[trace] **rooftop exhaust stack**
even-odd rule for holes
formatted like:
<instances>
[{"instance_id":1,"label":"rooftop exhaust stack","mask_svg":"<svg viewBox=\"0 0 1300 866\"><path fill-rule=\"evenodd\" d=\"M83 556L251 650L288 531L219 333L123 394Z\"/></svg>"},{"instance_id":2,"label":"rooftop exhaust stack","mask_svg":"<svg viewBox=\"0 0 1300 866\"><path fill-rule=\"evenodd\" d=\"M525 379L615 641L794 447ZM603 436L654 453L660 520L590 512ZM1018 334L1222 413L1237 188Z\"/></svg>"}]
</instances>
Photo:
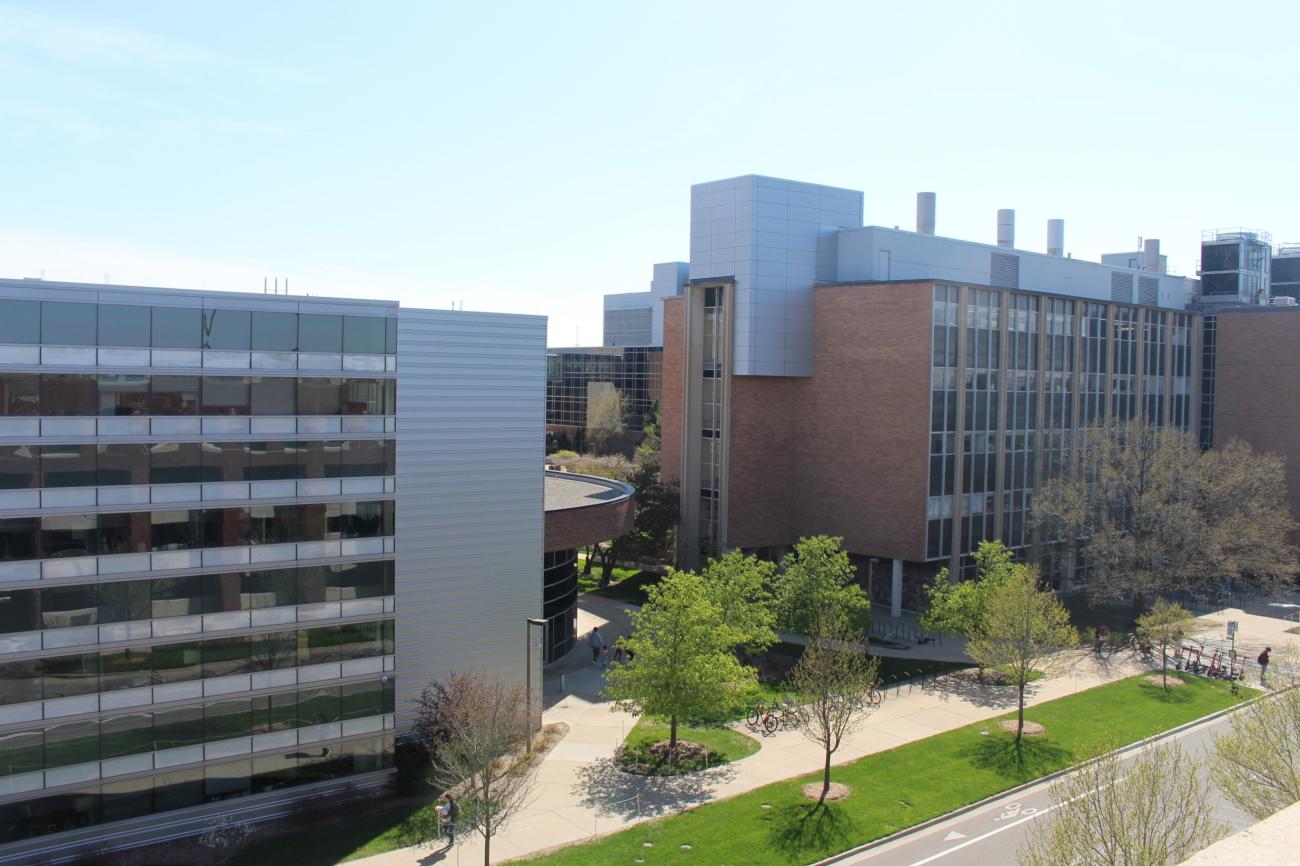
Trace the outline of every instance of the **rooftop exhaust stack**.
<instances>
[{"instance_id":1,"label":"rooftop exhaust stack","mask_svg":"<svg viewBox=\"0 0 1300 866\"><path fill-rule=\"evenodd\" d=\"M1159 239L1145 239L1143 247L1142 264L1141 270L1150 272L1159 272L1160 268L1160 243Z\"/></svg>"},{"instance_id":2,"label":"rooftop exhaust stack","mask_svg":"<svg viewBox=\"0 0 1300 866\"><path fill-rule=\"evenodd\" d=\"M929 235L934 235L935 231L936 197L935 192L918 192L917 200L916 230L918 234Z\"/></svg>"},{"instance_id":3,"label":"rooftop exhaust stack","mask_svg":"<svg viewBox=\"0 0 1300 866\"><path fill-rule=\"evenodd\" d=\"M1014 247L1015 221L1015 209L999 209L997 213L997 245L1001 247L1010 248Z\"/></svg>"},{"instance_id":4,"label":"rooftop exhaust stack","mask_svg":"<svg viewBox=\"0 0 1300 866\"><path fill-rule=\"evenodd\" d=\"M1058 257L1063 256L1064 219L1049 219L1047 223L1047 254Z\"/></svg>"}]
</instances>

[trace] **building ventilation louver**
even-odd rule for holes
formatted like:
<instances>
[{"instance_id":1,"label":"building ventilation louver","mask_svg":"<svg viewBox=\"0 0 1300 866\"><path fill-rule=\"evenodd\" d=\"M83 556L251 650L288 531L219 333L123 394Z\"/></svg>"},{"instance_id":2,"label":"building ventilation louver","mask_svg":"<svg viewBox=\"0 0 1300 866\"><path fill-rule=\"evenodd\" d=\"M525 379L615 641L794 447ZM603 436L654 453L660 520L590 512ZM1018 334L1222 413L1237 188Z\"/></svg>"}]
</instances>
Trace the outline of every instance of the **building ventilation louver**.
<instances>
[{"instance_id":1,"label":"building ventilation louver","mask_svg":"<svg viewBox=\"0 0 1300 866\"><path fill-rule=\"evenodd\" d=\"M1158 286L1158 280L1153 277L1139 277L1139 303L1151 306L1157 306L1159 301Z\"/></svg>"},{"instance_id":2,"label":"building ventilation louver","mask_svg":"<svg viewBox=\"0 0 1300 866\"><path fill-rule=\"evenodd\" d=\"M990 273L990 285L998 287L1015 289L1019 288L1019 256L992 252L991 256Z\"/></svg>"},{"instance_id":3,"label":"building ventilation louver","mask_svg":"<svg viewBox=\"0 0 1300 866\"><path fill-rule=\"evenodd\" d=\"M1110 301L1121 303L1133 303L1133 274L1111 272Z\"/></svg>"}]
</instances>

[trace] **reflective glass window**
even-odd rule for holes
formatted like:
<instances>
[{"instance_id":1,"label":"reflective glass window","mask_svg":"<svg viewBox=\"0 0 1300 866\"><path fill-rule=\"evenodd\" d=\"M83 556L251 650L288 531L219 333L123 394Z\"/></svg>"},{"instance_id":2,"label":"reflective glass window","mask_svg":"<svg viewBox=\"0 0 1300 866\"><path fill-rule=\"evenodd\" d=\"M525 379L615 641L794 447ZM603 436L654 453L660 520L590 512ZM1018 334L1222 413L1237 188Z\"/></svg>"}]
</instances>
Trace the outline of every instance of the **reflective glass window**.
<instances>
[{"instance_id":1,"label":"reflective glass window","mask_svg":"<svg viewBox=\"0 0 1300 866\"><path fill-rule=\"evenodd\" d=\"M385 319L386 327L386 344L385 348L387 354L397 354L398 319L394 317Z\"/></svg>"},{"instance_id":2,"label":"reflective glass window","mask_svg":"<svg viewBox=\"0 0 1300 866\"><path fill-rule=\"evenodd\" d=\"M202 674L202 653L198 642L155 645L152 650L155 679L159 684L188 681L200 679ZM201 725L196 742L202 742ZM172 745L183 745L191 743L180 743L159 747L168 749ZM199 720L201 724L201 708L197 708Z\"/></svg>"},{"instance_id":3,"label":"reflective glass window","mask_svg":"<svg viewBox=\"0 0 1300 866\"><path fill-rule=\"evenodd\" d=\"M100 552L104 554L124 554L149 552L151 542L151 525L149 513L144 512L128 512L124 513L101 513L98 519L100 546Z\"/></svg>"},{"instance_id":4,"label":"reflective glass window","mask_svg":"<svg viewBox=\"0 0 1300 866\"><path fill-rule=\"evenodd\" d=\"M390 380L368 379L347 379L342 382L341 414L350 415L375 415L386 414L386 395Z\"/></svg>"},{"instance_id":5,"label":"reflective glass window","mask_svg":"<svg viewBox=\"0 0 1300 866\"><path fill-rule=\"evenodd\" d=\"M280 754L252 758L252 773L251 777L252 793L262 793L282 789L296 784L298 759L295 753L284 753Z\"/></svg>"},{"instance_id":6,"label":"reflective glass window","mask_svg":"<svg viewBox=\"0 0 1300 866\"><path fill-rule=\"evenodd\" d=\"M342 503L330 503L328 531L332 537L351 538L361 538L374 537L391 533L385 531L384 502L344 502Z\"/></svg>"},{"instance_id":7,"label":"reflective glass window","mask_svg":"<svg viewBox=\"0 0 1300 866\"><path fill-rule=\"evenodd\" d=\"M0 373L0 415L11 417L16 416L36 416L41 414L40 385L40 376L36 374L14 373Z\"/></svg>"},{"instance_id":8,"label":"reflective glass window","mask_svg":"<svg viewBox=\"0 0 1300 866\"><path fill-rule=\"evenodd\" d=\"M386 576L386 562L374 562L350 563L333 567L330 572L327 599L333 601L342 601L365 598L381 597L390 593Z\"/></svg>"},{"instance_id":9,"label":"reflective glass window","mask_svg":"<svg viewBox=\"0 0 1300 866\"><path fill-rule=\"evenodd\" d=\"M379 621L354 623L337 626L337 636L340 658L344 660L382 655L383 651L382 635Z\"/></svg>"},{"instance_id":10,"label":"reflective glass window","mask_svg":"<svg viewBox=\"0 0 1300 866\"><path fill-rule=\"evenodd\" d=\"M11 561L35 558L39 547L39 519L34 517L0 519L0 561Z\"/></svg>"},{"instance_id":11,"label":"reflective glass window","mask_svg":"<svg viewBox=\"0 0 1300 866\"><path fill-rule=\"evenodd\" d=\"M165 773L155 777L155 796L158 802L168 804L169 808L177 809L200 804L203 800L204 771L202 767L170 770ZM155 737L161 745L161 739L158 733L158 722L155 718Z\"/></svg>"},{"instance_id":12,"label":"reflective glass window","mask_svg":"<svg viewBox=\"0 0 1300 866\"><path fill-rule=\"evenodd\" d=\"M294 377L263 377L251 377L251 413L258 416L271 415L297 415L297 383Z\"/></svg>"},{"instance_id":13,"label":"reflective glass window","mask_svg":"<svg viewBox=\"0 0 1300 866\"><path fill-rule=\"evenodd\" d=\"M300 630L298 634L299 658L298 665L307 665L338 661L340 660L339 642L343 637L336 626L325 626Z\"/></svg>"},{"instance_id":14,"label":"reflective glass window","mask_svg":"<svg viewBox=\"0 0 1300 866\"><path fill-rule=\"evenodd\" d=\"M347 353L368 354L381 354L385 353L386 327L386 319L380 317L362 316L344 316L343 351Z\"/></svg>"},{"instance_id":15,"label":"reflective glass window","mask_svg":"<svg viewBox=\"0 0 1300 866\"><path fill-rule=\"evenodd\" d=\"M151 308L146 306L135 306L111 304L101 304L98 308L98 345L108 347L149 347L151 334Z\"/></svg>"},{"instance_id":16,"label":"reflective glass window","mask_svg":"<svg viewBox=\"0 0 1300 866\"><path fill-rule=\"evenodd\" d=\"M42 666L40 660L25 660L13 662L0 663L0 705L5 705L42 700Z\"/></svg>"},{"instance_id":17,"label":"reflective glass window","mask_svg":"<svg viewBox=\"0 0 1300 866\"><path fill-rule=\"evenodd\" d=\"M202 575L190 575L181 577L163 578L152 581L152 612L154 618L195 615L204 613L204 588Z\"/></svg>"},{"instance_id":18,"label":"reflective glass window","mask_svg":"<svg viewBox=\"0 0 1300 866\"><path fill-rule=\"evenodd\" d=\"M246 377L216 376L206 376L202 382L202 404L201 415L227 415L242 416L250 414L250 379Z\"/></svg>"},{"instance_id":19,"label":"reflective glass window","mask_svg":"<svg viewBox=\"0 0 1300 866\"><path fill-rule=\"evenodd\" d=\"M100 653L100 687L102 691L108 691L148 686L153 684L153 662L150 647L137 648L105 650Z\"/></svg>"},{"instance_id":20,"label":"reflective glass window","mask_svg":"<svg viewBox=\"0 0 1300 866\"><path fill-rule=\"evenodd\" d=\"M93 762L99 760L99 724L97 720L82 720L47 725L45 729L45 762L47 768L51 768Z\"/></svg>"},{"instance_id":21,"label":"reflective glass window","mask_svg":"<svg viewBox=\"0 0 1300 866\"><path fill-rule=\"evenodd\" d=\"M297 696L294 692L258 696L252 699L252 730L254 734L297 728Z\"/></svg>"},{"instance_id":22,"label":"reflective glass window","mask_svg":"<svg viewBox=\"0 0 1300 866\"><path fill-rule=\"evenodd\" d=\"M301 473L300 477L310 479L316 479L336 476L339 456L339 441L309 441L297 443L301 447L300 456Z\"/></svg>"},{"instance_id":23,"label":"reflective glass window","mask_svg":"<svg viewBox=\"0 0 1300 866\"><path fill-rule=\"evenodd\" d=\"M252 766L250 760L240 760L206 767L204 771L205 775L205 799L209 802L244 796L250 792Z\"/></svg>"},{"instance_id":24,"label":"reflective glass window","mask_svg":"<svg viewBox=\"0 0 1300 866\"><path fill-rule=\"evenodd\" d=\"M271 569L263 571L246 572L241 575L241 589L242 605L244 609L259 609L294 605L298 603L297 580L297 569Z\"/></svg>"},{"instance_id":25,"label":"reflective glass window","mask_svg":"<svg viewBox=\"0 0 1300 866\"><path fill-rule=\"evenodd\" d=\"M98 691L98 664L99 658L96 652L70 655L52 656L42 660L43 688L44 699L48 699L94 693Z\"/></svg>"},{"instance_id":26,"label":"reflective glass window","mask_svg":"<svg viewBox=\"0 0 1300 866\"><path fill-rule=\"evenodd\" d=\"M133 580L101 583L98 587L99 621L103 623L138 621L150 619L153 613L151 580Z\"/></svg>"},{"instance_id":27,"label":"reflective glass window","mask_svg":"<svg viewBox=\"0 0 1300 866\"><path fill-rule=\"evenodd\" d=\"M48 444L41 447L41 487L94 487L97 483L97 448L94 444L68 445L54 445Z\"/></svg>"},{"instance_id":28,"label":"reflective glass window","mask_svg":"<svg viewBox=\"0 0 1300 866\"><path fill-rule=\"evenodd\" d=\"M40 616L40 589L0 589L0 633L6 634L33 631L43 628Z\"/></svg>"},{"instance_id":29,"label":"reflective glass window","mask_svg":"<svg viewBox=\"0 0 1300 866\"><path fill-rule=\"evenodd\" d=\"M251 543L250 513L248 508L226 508L224 509L206 509L203 513L204 530L202 534L204 547L218 547L243 546Z\"/></svg>"},{"instance_id":30,"label":"reflective glass window","mask_svg":"<svg viewBox=\"0 0 1300 866\"><path fill-rule=\"evenodd\" d=\"M205 613L233 612L243 610L241 573L227 573L209 574L204 577L205 585L205 598L204 609Z\"/></svg>"},{"instance_id":31,"label":"reflective glass window","mask_svg":"<svg viewBox=\"0 0 1300 866\"><path fill-rule=\"evenodd\" d=\"M73 830L89 826L98 822L99 818L97 787L90 790L76 790L27 800L17 801L0 806L0 839L7 841L49 833Z\"/></svg>"},{"instance_id":32,"label":"reflective glass window","mask_svg":"<svg viewBox=\"0 0 1300 866\"><path fill-rule=\"evenodd\" d=\"M210 639L203 642L203 674L205 678L224 676L248 672L250 663L250 638L246 635L233 637Z\"/></svg>"},{"instance_id":33,"label":"reflective glass window","mask_svg":"<svg viewBox=\"0 0 1300 866\"><path fill-rule=\"evenodd\" d=\"M164 484L199 483L203 476L201 443L187 443L163 442L150 445L150 481L155 484Z\"/></svg>"},{"instance_id":34,"label":"reflective glass window","mask_svg":"<svg viewBox=\"0 0 1300 866\"><path fill-rule=\"evenodd\" d=\"M203 317L203 348L215 350L249 350L251 343L250 311L221 309L206 309L202 311Z\"/></svg>"},{"instance_id":35,"label":"reflective glass window","mask_svg":"<svg viewBox=\"0 0 1300 866\"><path fill-rule=\"evenodd\" d=\"M98 587L94 583L68 586L44 587L41 591L41 627L49 629L93 625L98 622Z\"/></svg>"},{"instance_id":36,"label":"reflective glass window","mask_svg":"<svg viewBox=\"0 0 1300 866\"><path fill-rule=\"evenodd\" d=\"M38 486L39 454L39 447L30 445L0 445L0 489L30 489Z\"/></svg>"},{"instance_id":37,"label":"reflective glass window","mask_svg":"<svg viewBox=\"0 0 1300 866\"><path fill-rule=\"evenodd\" d=\"M203 706L186 706L175 708L154 710L154 743L157 750L161 750L203 744Z\"/></svg>"},{"instance_id":38,"label":"reflective glass window","mask_svg":"<svg viewBox=\"0 0 1300 866\"><path fill-rule=\"evenodd\" d=\"M333 473L342 477L357 477L380 476L392 474L387 464L387 443L383 440L366 440L347 440L336 443L338 447L338 459Z\"/></svg>"},{"instance_id":39,"label":"reflective glass window","mask_svg":"<svg viewBox=\"0 0 1300 866\"><path fill-rule=\"evenodd\" d=\"M303 604L324 602L326 599L327 588L332 578L329 566L309 566L298 570L298 585L299 603Z\"/></svg>"},{"instance_id":40,"label":"reflective glass window","mask_svg":"<svg viewBox=\"0 0 1300 866\"><path fill-rule=\"evenodd\" d=\"M79 557L97 554L99 550L96 515L92 514L64 514L41 517L41 545L43 556L49 558Z\"/></svg>"},{"instance_id":41,"label":"reflective glass window","mask_svg":"<svg viewBox=\"0 0 1300 866\"><path fill-rule=\"evenodd\" d=\"M200 378L195 376L165 376L155 375L151 377L150 399L149 403L150 414L172 416L195 415L199 412Z\"/></svg>"},{"instance_id":42,"label":"reflective glass window","mask_svg":"<svg viewBox=\"0 0 1300 866\"><path fill-rule=\"evenodd\" d=\"M298 663L298 641L295 631L281 631L252 635L250 639L249 671L262 671L295 667Z\"/></svg>"},{"instance_id":43,"label":"reflective glass window","mask_svg":"<svg viewBox=\"0 0 1300 866\"><path fill-rule=\"evenodd\" d=\"M40 327L40 301L0 299L0 343L17 344L35 344L39 341Z\"/></svg>"},{"instance_id":44,"label":"reflective glass window","mask_svg":"<svg viewBox=\"0 0 1300 866\"><path fill-rule=\"evenodd\" d=\"M131 779L105 782L101 785L100 792L101 822L106 823L150 815L154 810L154 780L150 778ZM168 801L160 801L159 811L174 807Z\"/></svg>"},{"instance_id":45,"label":"reflective glass window","mask_svg":"<svg viewBox=\"0 0 1300 866\"><path fill-rule=\"evenodd\" d=\"M342 317L335 315L299 314L299 351L304 352L329 353L342 353Z\"/></svg>"},{"instance_id":46,"label":"reflective glass window","mask_svg":"<svg viewBox=\"0 0 1300 866\"><path fill-rule=\"evenodd\" d=\"M201 444L202 477L205 482L241 482L247 480L250 461L250 447L248 443L238 442L205 442Z\"/></svg>"},{"instance_id":47,"label":"reflective glass window","mask_svg":"<svg viewBox=\"0 0 1300 866\"><path fill-rule=\"evenodd\" d=\"M83 374L41 374L40 379L40 414L47 416L88 416L97 415L99 407L98 387L95 375Z\"/></svg>"},{"instance_id":48,"label":"reflective glass window","mask_svg":"<svg viewBox=\"0 0 1300 866\"><path fill-rule=\"evenodd\" d=\"M133 416L149 414L150 377L146 375L120 375L102 374L98 378L99 412L100 416Z\"/></svg>"},{"instance_id":49,"label":"reflective glass window","mask_svg":"<svg viewBox=\"0 0 1300 866\"><path fill-rule=\"evenodd\" d=\"M248 736L252 733L252 701L246 697L238 697L225 699L207 704L204 708L204 719L205 739L209 742Z\"/></svg>"},{"instance_id":50,"label":"reflective glass window","mask_svg":"<svg viewBox=\"0 0 1300 866\"><path fill-rule=\"evenodd\" d=\"M149 483L150 473L150 446L142 443L114 443L96 445L97 485L125 485Z\"/></svg>"},{"instance_id":51,"label":"reflective glass window","mask_svg":"<svg viewBox=\"0 0 1300 866\"><path fill-rule=\"evenodd\" d=\"M252 349L256 351L277 351L290 352L297 351L298 343L298 315L294 313L264 312L252 313Z\"/></svg>"},{"instance_id":52,"label":"reflective glass window","mask_svg":"<svg viewBox=\"0 0 1300 866\"><path fill-rule=\"evenodd\" d=\"M154 348L196 350L202 348L202 310L198 308L166 307L152 307L152 344Z\"/></svg>"},{"instance_id":53,"label":"reflective glass window","mask_svg":"<svg viewBox=\"0 0 1300 866\"><path fill-rule=\"evenodd\" d=\"M381 680L346 684L341 687L341 714L344 720L380 715L384 712L383 705L383 689Z\"/></svg>"},{"instance_id":54,"label":"reflective glass window","mask_svg":"<svg viewBox=\"0 0 1300 866\"><path fill-rule=\"evenodd\" d=\"M277 480L296 479L301 477L302 467L300 462L302 442L267 441L250 443L250 462L247 476L249 480Z\"/></svg>"},{"instance_id":55,"label":"reflective glass window","mask_svg":"<svg viewBox=\"0 0 1300 866\"><path fill-rule=\"evenodd\" d=\"M27 730L0 733L0 777L44 770L43 739L43 730Z\"/></svg>"},{"instance_id":56,"label":"reflective glass window","mask_svg":"<svg viewBox=\"0 0 1300 866\"><path fill-rule=\"evenodd\" d=\"M302 689L298 692L299 717L304 725L314 725L331 723L341 721L340 690L339 686Z\"/></svg>"},{"instance_id":57,"label":"reflective glass window","mask_svg":"<svg viewBox=\"0 0 1300 866\"><path fill-rule=\"evenodd\" d=\"M95 346L97 341L97 310L95 304L43 301L41 305L41 342L46 345L79 346Z\"/></svg>"},{"instance_id":58,"label":"reflective glass window","mask_svg":"<svg viewBox=\"0 0 1300 866\"><path fill-rule=\"evenodd\" d=\"M297 412L302 415L341 415L342 384L343 380L332 378L303 377L298 379L298 387Z\"/></svg>"}]
</instances>

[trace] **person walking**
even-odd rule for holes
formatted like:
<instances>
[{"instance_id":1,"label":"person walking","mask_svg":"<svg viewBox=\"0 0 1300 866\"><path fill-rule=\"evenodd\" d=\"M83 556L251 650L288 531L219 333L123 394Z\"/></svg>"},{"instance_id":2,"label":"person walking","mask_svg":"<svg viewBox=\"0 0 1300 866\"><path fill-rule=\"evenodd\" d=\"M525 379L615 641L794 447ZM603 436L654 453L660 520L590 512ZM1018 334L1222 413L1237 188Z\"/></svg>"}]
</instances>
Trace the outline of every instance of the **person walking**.
<instances>
[{"instance_id":1,"label":"person walking","mask_svg":"<svg viewBox=\"0 0 1300 866\"><path fill-rule=\"evenodd\" d=\"M599 632L597 627L593 627L587 641L592 651L592 662L593 666L600 663L605 646L605 642L603 637Z\"/></svg>"},{"instance_id":2,"label":"person walking","mask_svg":"<svg viewBox=\"0 0 1300 866\"><path fill-rule=\"evenodd\" d=\"M1258 655L1257 662L1260 667L1260 679L1261 685L1265 684L1266 671L1269 664L1270 658L1271 647L1267 647Z\"/></svg>"},{"instance_id":3,"label":"person walking","mask_svg":"<svg viewBox=\"0 0 1300 866\"><path fill-rule=\"evenodd\" d=\"M1108 627L1104 624L1099 626L1096 633L1096 645L1095 650L1099 655L1103 651L1108 635Z\"/></svg>"},{"instance_id":4,"label":"person walking","mask_svg":"<svg viewBox=\"0 0 1300 866\"><path fill-rule=\"evenodd\" d=\"M448 848L453 847L455 840L455 825L460 813L460 807L451 794L444 794L442 801L435 810L438 815L441 835L445 835Z\"/></svg>"}]
</instances>

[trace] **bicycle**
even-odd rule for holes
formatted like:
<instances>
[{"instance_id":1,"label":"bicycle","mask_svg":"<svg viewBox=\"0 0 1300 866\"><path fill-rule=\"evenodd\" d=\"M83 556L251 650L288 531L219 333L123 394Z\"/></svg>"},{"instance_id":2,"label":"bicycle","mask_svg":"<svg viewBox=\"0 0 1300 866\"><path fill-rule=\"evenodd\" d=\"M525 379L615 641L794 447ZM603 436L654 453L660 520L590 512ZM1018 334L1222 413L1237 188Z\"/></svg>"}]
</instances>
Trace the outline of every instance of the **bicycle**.
<instances>
[{"instance_id":1,"label":"bicycle","mask_svg":"<svg viewBox=\"0 0 1300 866\"><path fill-rule=\"evenodd\" d=\"M753 707L746 720L747 725L751 731L756 732L761 728L765 736L773 734L779 729L782 720L762 703L758 702Z\"/></svg>"}]
</instances>

